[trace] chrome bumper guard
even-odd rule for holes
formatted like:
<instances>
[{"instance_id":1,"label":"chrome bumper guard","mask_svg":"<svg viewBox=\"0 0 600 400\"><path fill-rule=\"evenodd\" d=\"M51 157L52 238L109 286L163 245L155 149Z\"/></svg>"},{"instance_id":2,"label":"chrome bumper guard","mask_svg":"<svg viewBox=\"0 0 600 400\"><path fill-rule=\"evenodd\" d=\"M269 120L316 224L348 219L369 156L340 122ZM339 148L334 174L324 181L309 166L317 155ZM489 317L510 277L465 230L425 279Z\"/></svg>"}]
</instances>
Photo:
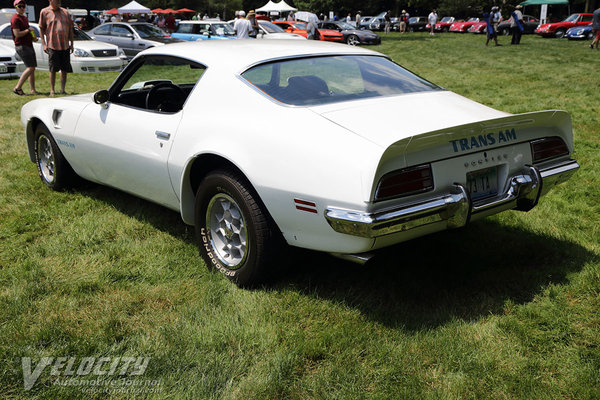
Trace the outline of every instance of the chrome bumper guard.
<instances>
[{"instance_id":1,"label":"chrome bumper guard","mask_svg":"<svg viewBox=\"0 0 600 400\"><path fill-rule=\"evenodd\" d=\"M579 168L579 164L574 160L568 160L538 171L536 167L527 166L520 174L509 177L506 192L495 197L472 201L465 187L460 184L454 184L448 193L428 200L378 212L372 213L329 207L325 209L325 217L333 229L338 232L366 238L372 238L405 231L438 222L445 222L447 228L456 228L464 226L469 222L471 215L487 211L499 209L514 209L525 211L532 209L537 203L540 197L547 192L554 186L569 179L574 172Z\"/></svg>"}]
</instances>

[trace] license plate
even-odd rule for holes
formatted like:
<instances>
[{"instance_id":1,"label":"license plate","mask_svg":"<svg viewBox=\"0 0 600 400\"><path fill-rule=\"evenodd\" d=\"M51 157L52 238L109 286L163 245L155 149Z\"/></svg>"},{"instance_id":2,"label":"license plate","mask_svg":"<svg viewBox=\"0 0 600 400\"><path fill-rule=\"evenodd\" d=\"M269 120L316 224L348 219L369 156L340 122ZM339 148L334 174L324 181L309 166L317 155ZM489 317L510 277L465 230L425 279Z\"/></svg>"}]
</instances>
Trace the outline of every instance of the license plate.
<instances>
[{"instance_id":1,"label":"license plate","mask_svg":"<svg viewBox=\"0 0 600 400\"><path fill-rule=\"evenodd\" d=\"M497 168L491 168L489 169L481 170L470 173L467 174L467 186L472 200L476 200L482 198L496 195L498 191Z\"/></svg>"},{"instance_id":2,"label":"license plate","mask_svg":"<svg viewBox=\"0 0 600 400\"><path fill-rule=\"evenodd\" d=\"M0 73L4 73L8 72L8 67L5 65L0 65Z\"/></svg>"}]
</instances>

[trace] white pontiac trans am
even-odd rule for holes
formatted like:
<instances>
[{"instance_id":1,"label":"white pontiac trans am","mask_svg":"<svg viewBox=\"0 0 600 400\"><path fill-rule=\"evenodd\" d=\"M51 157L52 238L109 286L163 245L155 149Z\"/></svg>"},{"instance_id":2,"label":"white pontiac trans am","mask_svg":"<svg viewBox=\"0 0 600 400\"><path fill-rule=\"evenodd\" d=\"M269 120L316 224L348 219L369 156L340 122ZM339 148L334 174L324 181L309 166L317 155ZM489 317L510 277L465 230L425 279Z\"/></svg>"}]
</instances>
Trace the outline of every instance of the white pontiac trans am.
<instances>
[{"instance_id":1,"label":"white pontiac trans am","mask_svg":"<svg viewBox=\"0 0 600 400\"><path fill-rule=\"evenodd\" d=\"M137 55L108 89L89 94L31 101L22 108L21 117L26 133L30 160L36 164L43 183L56 191L67 187L77 176L122 190L180 212L184 223L195 226L200 253L208 266L221 272L240 286L254 285L267 277L285 243L361 261L368 259L373 250L449 228L462 227L472 221L509 209L529 211L553 186L568 179L580 166L570 156L574 148L570 116L564 111L545 111L513 115L497 111L441 88L405 70L382 54L366 49L318 41L276 41L234 40L177 43L147 50ZM372 120L382 121L374 130Z\"/></svg>"}]
</instances>

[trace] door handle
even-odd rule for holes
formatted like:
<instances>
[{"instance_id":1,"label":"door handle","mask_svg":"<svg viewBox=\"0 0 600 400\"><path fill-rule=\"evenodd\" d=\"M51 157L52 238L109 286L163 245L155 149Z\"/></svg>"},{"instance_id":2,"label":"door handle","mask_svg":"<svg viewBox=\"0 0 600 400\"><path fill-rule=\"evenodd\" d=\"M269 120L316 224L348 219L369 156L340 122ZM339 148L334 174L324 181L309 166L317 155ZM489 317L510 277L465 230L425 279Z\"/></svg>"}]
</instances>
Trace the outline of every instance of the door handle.
<instances>
[{"instance_id":1,"label":"door handle","mask_svg":"<svg viewBox=\"0 0 600 400\"><path fill-rule=\"evenodd\" d=\"M164 132L160 131L156 131L155 134L158 139L169 140L171 135L172 134Z\"/></svg>"}]
</instances>

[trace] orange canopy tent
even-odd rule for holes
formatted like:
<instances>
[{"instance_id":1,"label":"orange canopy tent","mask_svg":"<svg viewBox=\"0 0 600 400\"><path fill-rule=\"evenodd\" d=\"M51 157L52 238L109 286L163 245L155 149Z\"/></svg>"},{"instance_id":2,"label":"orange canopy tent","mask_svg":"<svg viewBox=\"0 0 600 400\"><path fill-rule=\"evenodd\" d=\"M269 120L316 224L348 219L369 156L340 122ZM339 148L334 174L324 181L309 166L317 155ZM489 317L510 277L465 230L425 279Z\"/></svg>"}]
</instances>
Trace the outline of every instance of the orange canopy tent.
<instances>
[{"instance_id":1,"label":"orange canopy tent","mask_svg":"<svg viewBox=\"0 0 600 400\"><path fill-rule=\"evenodd\" d=\"M163 11L163 9L159 8L155 8L157 9L150 10L154 13L162 13Z\"/></svg>"},{"instance_id":2,"label":"orange canopy tent","mask_svg":"<svg viewBox=\"0 0 600 400\"><path fill-rule=\"evenodd\" d=\"M183 8L175 11L178 13L194 13L197 11L193 10L187 8Z\"/></svg>"},{"instance_id":3,"label":"orange canopy tent","mask_svg":"<svg viewBox=\"0 0 600 400\"><path fill-rule=\"evenodd\" d=\"M172 14L176 13L176 11L170 8L166 8L168 9L165 9L161 12L166 14L170 13L174 13Z\"/></svg>"},{"instance_id":4,"label":"orange canopy tent","mask_svg":"<svg viewBox=\"0 0 600 400\"><path fill-rule=\"evenodd\" d=\"M113 8L113 9L106 11L103 13L106 14L117 15L118 14L118 10L117 8Z\"/></svg>"}]
</instances>

